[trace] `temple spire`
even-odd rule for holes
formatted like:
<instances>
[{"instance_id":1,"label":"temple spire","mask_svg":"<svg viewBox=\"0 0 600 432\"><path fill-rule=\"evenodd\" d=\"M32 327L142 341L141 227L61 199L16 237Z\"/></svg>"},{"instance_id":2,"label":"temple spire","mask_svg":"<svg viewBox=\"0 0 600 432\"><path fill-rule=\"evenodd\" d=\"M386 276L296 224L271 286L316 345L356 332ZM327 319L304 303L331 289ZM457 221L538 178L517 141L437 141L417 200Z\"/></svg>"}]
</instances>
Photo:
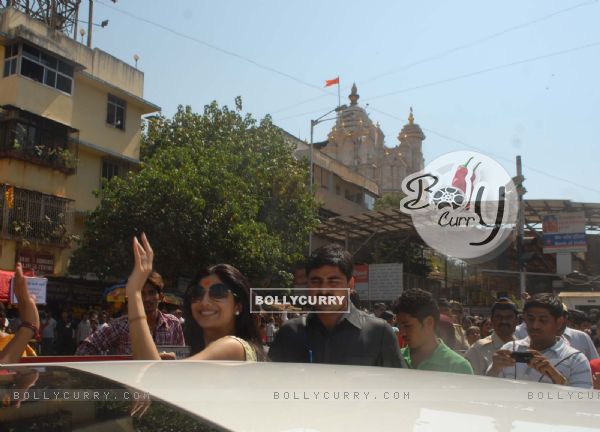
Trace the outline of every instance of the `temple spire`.
<instances>
[{"instance_id":1,"label":"temple spire","mask_svg":"<svg viewBox=\"0 0 600 432\"><path fill-rule=\"evenodd\" d=\"M353 106L357 105L357 102L360 96L358 95L357 91L357 87L355 83L354 82L351 91L351 95L350 93L349 98L351 102L351 106Z\"/></svg>"},{"instance_id":2,"label":"temple spire","mask_svg":"<svg viewBox=\"0 0 600 432\"><path fill-rule=\"evenodd\" d=\"M410 114L408 118L409 124L412 125L414 124L414 120L413 109L414 108L410 107Z\"/></svg>"}]
</instances>

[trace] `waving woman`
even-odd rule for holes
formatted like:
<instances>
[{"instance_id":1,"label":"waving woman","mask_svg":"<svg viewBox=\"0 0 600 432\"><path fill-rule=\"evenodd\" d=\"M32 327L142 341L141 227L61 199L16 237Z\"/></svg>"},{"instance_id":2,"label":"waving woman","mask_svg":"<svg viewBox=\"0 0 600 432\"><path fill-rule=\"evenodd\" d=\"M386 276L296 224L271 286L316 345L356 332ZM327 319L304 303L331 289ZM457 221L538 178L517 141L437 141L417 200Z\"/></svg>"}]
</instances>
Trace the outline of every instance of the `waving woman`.
<instances>
[{"instance_id":1,"label":"waving woman","mask_svg":"<svg viewBox=\"0 0 600 432\"><path fill-rule=\"evenodd\" d=\"M235 267L227 264L218 264L201 272L195 277L187 291L184 310L187 330L186 339L192 347L192 356L188 360L224 360L253 361L265 359L264 353L259 342L259 332L257 320L250 312L250 293L248 281ZM126 287L132 352L135 359L153 359L160 360L160 356L151 336L145 317L141 293L142 287L152 270L154 253L145 235L141 235L141 244L137 238L133 238L134 268Z\"/></svg>"}]
</instances>

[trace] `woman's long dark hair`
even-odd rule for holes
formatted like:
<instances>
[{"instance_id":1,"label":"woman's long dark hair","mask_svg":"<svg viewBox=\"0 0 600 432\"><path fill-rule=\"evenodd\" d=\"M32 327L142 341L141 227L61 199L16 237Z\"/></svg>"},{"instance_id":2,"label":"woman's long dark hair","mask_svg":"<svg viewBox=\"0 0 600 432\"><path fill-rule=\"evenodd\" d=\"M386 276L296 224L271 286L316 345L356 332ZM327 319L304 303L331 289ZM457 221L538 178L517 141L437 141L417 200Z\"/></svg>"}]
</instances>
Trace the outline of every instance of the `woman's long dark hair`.
<instances>
[{"instance_id":1,"label":"woman's long dark hair","mask_svg":"<svg viewBox=\"0 0 600 432\"><path fill-rule=\"evenodd\" d=\"M256 352L258 360L265 360L266 357L261 342L258 319L258 314L250 314L250 285L246 278L238 269L231 265L227 264L217 264L201 271L194 277L188 288L184 301L184 310L185 326L184 324L185 338L187 344L191 345L191 356L203 350L205 346L203 331L194 318L191 311L191 290L200 283L200 280L211 275L215 275L224 283L230 286L235 294L234 301L242 304L242 309L239 315L235 316L235 336L242 338L252 345Z\"/></svg>"}]
</instances>

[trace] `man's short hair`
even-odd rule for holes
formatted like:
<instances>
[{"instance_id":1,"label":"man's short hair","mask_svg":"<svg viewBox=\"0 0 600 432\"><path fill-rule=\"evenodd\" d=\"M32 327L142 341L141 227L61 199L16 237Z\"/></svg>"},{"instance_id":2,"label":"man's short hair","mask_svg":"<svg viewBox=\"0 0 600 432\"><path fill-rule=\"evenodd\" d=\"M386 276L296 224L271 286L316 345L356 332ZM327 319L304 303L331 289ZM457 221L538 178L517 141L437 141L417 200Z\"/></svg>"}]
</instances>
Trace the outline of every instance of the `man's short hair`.
<instances>
[{"instance_id":1,"label":"man's short hair","mask_svg":"<svg viewBox=\"0 0 600 432\"><path fill-rule=\"evenodd\" d=\"M568 312L568 316L571 321L576 325L580 325L584 323L584 322L589 320L585 312L575 309L569 309Z\"/></svg>"},{"instance_id":2,"label":"man's short hair","mask_svg":"<svg viewBox=\"0 0 600 432\"><path fill-rule=\"evenodd\" d=\"M338 244L328 244L314 251L308 259L306 265L306 270L307 278L312 270L329 265L338 267L349 281L353 276L353 260L351 254Z\"/></svg>"},{"instance_id":3,"label":"man's short hair","mask_svg":"<svg viewBox=\"0 0 600 432\"><path fill-rule=\"evenodd\" d=\"M435 325L437 325L440 319L440 313L438 305L431 293L420 289L411 289L403 292L403 294L397 299L392 308L392 309L395 314L402 313L408 314L418 319L421 323L429 316L433 317Z\"/></svg>"},{"instance_id":4,"label":"man's short hair","mask_svg":"<svg viewBox=\"0 0 600 432\"><path fill-rule=\"evenodd\" d=\"M445 298L440 298L437 303L439 309L440 308L445 308L449 309L450 307L450 305L447 299Z\"/></svg>"},{"instance_id":5,"label":"man's short hair","mask_svg":"<svg viewBox=\"0 0 600 432\"><path fill-rule=\"evenodd\" d=\"M380 318L385 319L383 320L388 321L394 318L394 316L393 312L387 310L385 311L384 311Z\"/></svg>"},{"instance_id":6,"label":"man's short hair","mask_svg":"<svg viewBox=\"0 0 600 432\"><path fill-rule=\"evenodd\" d=\"M564 313L563 309L563 305L559 298L553 294L545 293L535 295L525 302L523 310L524 314L530 309L535 307L540 308L546 309L555 319L560 318Z\"/></svg>"},{"instance_id":7,"label":"man's short hair","mask_svg":"<svg viewBox=\"0 0 600 432\"><path fill-rule=\"evenodd\" d=\"M462 315L464 311L463 306L460 302L453 300L452 300L448 302L448 303L450 310L459 314Z\"/></svg>"},{"instance_id":8,"label":"man's short hair","mask_svg":"<svg viewBox=\"0 0 600 432\"><path fill-rule=\"evenodd\" d=\"M146 283L150 284L152 287L156 289L159 294L161 294L164 288L164 282L161 275L157 272L153 271L148 278Z\"/></svg>"},{"instance_id":9,"label":"man's short hair","mask_svg":"<svg viewBox=\"0 0 600 432\"><path fill-rule=\"evenodd\" d=\"M508 298L500 298L492 305L491 310L491 317L493 317L496 310L510 310L514 312L516 317L518 314L518 309L515 303L514 303Z\"/></svg>"}]
</instances>

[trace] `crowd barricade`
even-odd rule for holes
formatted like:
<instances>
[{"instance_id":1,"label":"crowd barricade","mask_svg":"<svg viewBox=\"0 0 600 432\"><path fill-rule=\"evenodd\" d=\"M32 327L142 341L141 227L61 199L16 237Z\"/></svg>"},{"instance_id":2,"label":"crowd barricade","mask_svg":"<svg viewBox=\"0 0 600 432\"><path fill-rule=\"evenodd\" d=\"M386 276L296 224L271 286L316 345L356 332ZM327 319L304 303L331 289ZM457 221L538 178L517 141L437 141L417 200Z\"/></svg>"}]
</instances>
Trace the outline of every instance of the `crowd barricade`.
<instances>
[{"instance_id":1,"label":"crowd barricade","mask_svg":"<svg viewBox=\"0 0 600 432\"><path fill-rule=\"evenodd\" d=\"M80 362L103 361L120 361L133 360L133 355L96 355L94 356L48 356L26 357L21 357L20 363L57 363Z\"/></svg>"}]
</instances>

